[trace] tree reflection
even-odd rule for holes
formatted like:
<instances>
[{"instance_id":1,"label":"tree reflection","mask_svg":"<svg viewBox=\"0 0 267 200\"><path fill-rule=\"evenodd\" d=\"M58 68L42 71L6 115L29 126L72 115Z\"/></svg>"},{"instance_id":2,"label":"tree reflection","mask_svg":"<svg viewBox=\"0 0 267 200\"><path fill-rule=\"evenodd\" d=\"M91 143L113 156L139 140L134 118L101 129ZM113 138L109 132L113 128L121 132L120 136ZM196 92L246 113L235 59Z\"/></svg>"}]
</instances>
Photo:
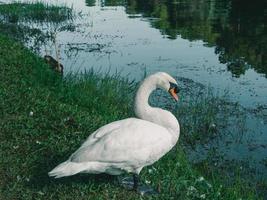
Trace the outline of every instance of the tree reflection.
<instances>
[{"instance_id":1,"label":"tree reflection","mask_svg":"<svg viewBox=\"0 0 267 200\"><path fill-rule=\"evenodd\" d=\"M267 32L266 28L267 18L267 9L263 0L254 0L253 3L247 1L235 0L145 0L126 0L125 6L126 11L129 15L142 13L143 17L150 17L158 19L150 21L152 27L159 29L163 35L165 35L171 39L175 39L180 36L191 41L196 40L200 40L204 41L206 46L215 46L215 53L219 55L219 61L226 64L228 69L234 76L238 77L248 69L253 68L259 73L263 73L267 78ZM121 0L104 1L108 5L123 5Z\"/></svg>"},{"instance_id":2,"label":"tree reflection","mask_svg":"<svg viewBox=\"0 0 267 200\"><path fill-rule=\"evenodd\" d=\"M94 6L96 2L96 0L85 0L86 6Z\"/></svg>"}]
</instances>

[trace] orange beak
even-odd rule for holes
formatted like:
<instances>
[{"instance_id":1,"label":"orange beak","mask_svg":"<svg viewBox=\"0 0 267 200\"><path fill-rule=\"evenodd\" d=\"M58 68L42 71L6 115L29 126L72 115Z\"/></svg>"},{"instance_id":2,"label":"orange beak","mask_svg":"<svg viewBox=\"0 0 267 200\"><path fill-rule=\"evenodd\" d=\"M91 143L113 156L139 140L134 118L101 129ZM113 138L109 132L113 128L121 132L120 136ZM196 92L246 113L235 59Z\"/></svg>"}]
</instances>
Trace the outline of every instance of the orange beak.
<instances>
[{"instance_id":1,"label":"orange beak","mask_svg":"<svg viewBox=\"0 0 267 200\"><path fill-rule=\"evenodd\" d=\"M178 99L178 96L175 91L175 88L171 88L169 91L170 95L176 100L174 101L178 101L179 97Z\"/></svg>"}]
</instances>

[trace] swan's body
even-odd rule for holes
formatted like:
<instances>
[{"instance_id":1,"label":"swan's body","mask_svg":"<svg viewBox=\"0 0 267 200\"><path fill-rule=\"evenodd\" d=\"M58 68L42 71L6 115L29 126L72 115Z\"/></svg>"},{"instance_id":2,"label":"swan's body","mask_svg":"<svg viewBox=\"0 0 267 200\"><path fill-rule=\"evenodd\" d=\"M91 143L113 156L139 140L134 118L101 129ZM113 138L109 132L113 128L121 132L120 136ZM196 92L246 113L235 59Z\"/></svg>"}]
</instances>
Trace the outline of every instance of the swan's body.
<instances>
[{"instance_id":1,"label":"swan's body","mask_svg":"<svg viewBox=\"0 0 267 200\"><path fill-rule=\"evenodd\" d=\"M148 98L151 92L158 87L162 88L169 91L173 85L177 85L176 81L166 73L160 72L146 78L138 89L135 101L135 112L138 118L129 118L122 120L113 122L100 128L90 135L78 150L71 155L69 159L58 166L49 173L50 176L54 176L57 178L73 175L79 173L106 173L114 175L118 175L128 171L138 175L142 169L144 167L152 164L168 152L176 143L179 137L179 124L176 118L168 111L149 106L148 102ZM170 93L176 98L174 93Z\"/></svg>"}]
</instances>

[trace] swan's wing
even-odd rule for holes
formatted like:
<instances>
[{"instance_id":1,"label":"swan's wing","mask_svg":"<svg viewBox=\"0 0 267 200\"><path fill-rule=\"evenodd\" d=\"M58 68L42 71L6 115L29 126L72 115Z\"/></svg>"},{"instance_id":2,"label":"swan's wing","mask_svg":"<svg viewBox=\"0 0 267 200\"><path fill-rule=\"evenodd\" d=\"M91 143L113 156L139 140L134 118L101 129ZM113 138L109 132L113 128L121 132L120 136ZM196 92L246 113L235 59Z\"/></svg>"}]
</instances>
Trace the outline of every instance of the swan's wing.
<instances>
[{"instance_id":1,"label":"swan's wing","mask_svg":"<svg viewBox=\"0 0 267 200\"><path fill-rule=\"evenodd\" d=\"M107 134L109 134L117 129L121 126L123 120L119 120L119 121L112 122L108 124L101 127L91 134L85 141L81 146L80 148L84 148L93 144L99 140L104 136Z\"/></svg>"},{"instance_id":2,"label":"swan's wing","mask_svg":"<svg viewBox=\"0 0 267 200\"><path fill-rule=\"evenodd\" d=\"M76 162L83 162L94 161L114 163L126 163L134 165L138 164L142 165L146 162L150 162L152 163L157 160L173 147L171 134L163 127L153 123L146 121L134 118L129 118L131 119L122 120L115 124L111 123L103 127L98 130L91 136L85 142L71 157L71 161Z\"/></svg>"}]
</instances>

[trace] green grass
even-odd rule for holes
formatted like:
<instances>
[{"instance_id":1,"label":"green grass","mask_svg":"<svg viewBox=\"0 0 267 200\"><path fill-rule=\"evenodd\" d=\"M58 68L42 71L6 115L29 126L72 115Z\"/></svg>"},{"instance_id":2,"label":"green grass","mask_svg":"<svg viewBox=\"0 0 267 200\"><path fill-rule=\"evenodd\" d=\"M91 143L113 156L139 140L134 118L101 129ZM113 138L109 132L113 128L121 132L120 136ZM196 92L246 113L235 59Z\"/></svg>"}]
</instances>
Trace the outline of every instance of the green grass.
<instances>
[{"instance_id":1,"label":"green grass","mask_svg":"<svg viewBox=\"0 0 267 200\"><path fill-rule=\"evenodd\" d=\"M39 52L42 45L46 44L50 40L54 40L56 32L65 30L72 31L76 28L72 25L72 21L74 18L74 12L72 8L69 8L64 5L60 5L60 6L48 4L41 1L36 2L32 3L31 2L25 3L16 2L8 4L0 4L0 32L5 35L14 39L26 45L36 52ZM47 31L43 31L37 28L36 27L36 23L39 28L41 27Z\"/></svg>"},{"instance_id":2,"label":"green grass","mask_svg":"<svg viewBox=\"0 0 267 200\"><path fill-rule=\"evenodd\" d=\"M65 6L57 6L48 4L41 1L36 1L38 2L30 3L25 3L17 2L9 4L4 4L0 6L0 15L4 20L5 21L10 23L25 22L50 22L57 23L68 20L72 20L73 18L73 12L72 8L69 8Z\"/></svg>"},{"instance_id":3,"label":"green grass","mask_svg":"<svg viewBox=\"0 0 267 200\"><path fill-rule=\"evenodd\" d=\"M47 172L64 160L76 149L89 134L104 124L134 115L132 109L134 93L138 84L116 75L111 76L88 71L83 76L72 75L62 78L50 71L48 66L41 59L19 44L0 34L0 128L0 199L141 199L149 199L153 197L142 197L135 193L124 189L119 186L115 177L104 175L81 175L55 180L48 177ZM147 182L160 190L160 195L154 199L240 199L258 199L255 189L238 176L233 183L218 170L211 169L209 163L203 162L194 167L189 163L181 148L178 144L174 149L158 162L142 171L142 181ZM17 22L45 22L58 23L73 18L72 9L65 7L59 7L39 2L35 3L16 3L0 6L0 15L4 20L0 24L0 32L19 41L26 43L36 37L36 42L44 42L46 36L37 29L33 29ZM226 125L219 123L218 112L225 109L216 106L221 100L211 94L206 94L177 104L172 109L179 119L181 124L181 142L193 146L197 142L205 142L218 133L218 129ZM216 124L216 129L212 128L210 124ZM191 97L190 93L184 96Z\"/></svg>"},{"instance_id":4,"label":"green grass","mask_svg":"<svg viewBox=\"0 0 267 200\"><path fill-rule=\"evenodd\" d=\"M87 136L99 127L115 120L133 116L132 105L136 83L131 83L126 79L116 76L103 75L90 71L81 76L71 75L63 78L53 73L43 61L20 44L14 42L4 36L0 35L0 118L0 148L0 199L115 199L216 199L235 200L240 198L245 199L261 199L256 196L256 192L245 183L240 180L230 185L221 180L220 174L210 173L203 179L201 174L189 164L179 144L163 158L152 166L146 168L141 172L142 181L149 183L160 190L160 195L155 197L142 197L134 192L125 190L118 185L115 177L104 175L78 175L57 180L48 177L47 173L58 164L66 159L77 148Z\"/></svg>"},{"instance_id":5,"label":"green grass","mask_svg":"<svg viewBox=\"0 0 267 200\"><path fill-rule=\"evenodd\" d=\"M45 43L50 37L49 35L44 33L40 30L36 28L32 28L21 24L19 25L11 23L8 23L0 22L0 33L8 36L13 39L21 42L25 44L32 44L31 47L37 52L39 49L41 45L45 44Z\"/></svg>"}]
</instances>

